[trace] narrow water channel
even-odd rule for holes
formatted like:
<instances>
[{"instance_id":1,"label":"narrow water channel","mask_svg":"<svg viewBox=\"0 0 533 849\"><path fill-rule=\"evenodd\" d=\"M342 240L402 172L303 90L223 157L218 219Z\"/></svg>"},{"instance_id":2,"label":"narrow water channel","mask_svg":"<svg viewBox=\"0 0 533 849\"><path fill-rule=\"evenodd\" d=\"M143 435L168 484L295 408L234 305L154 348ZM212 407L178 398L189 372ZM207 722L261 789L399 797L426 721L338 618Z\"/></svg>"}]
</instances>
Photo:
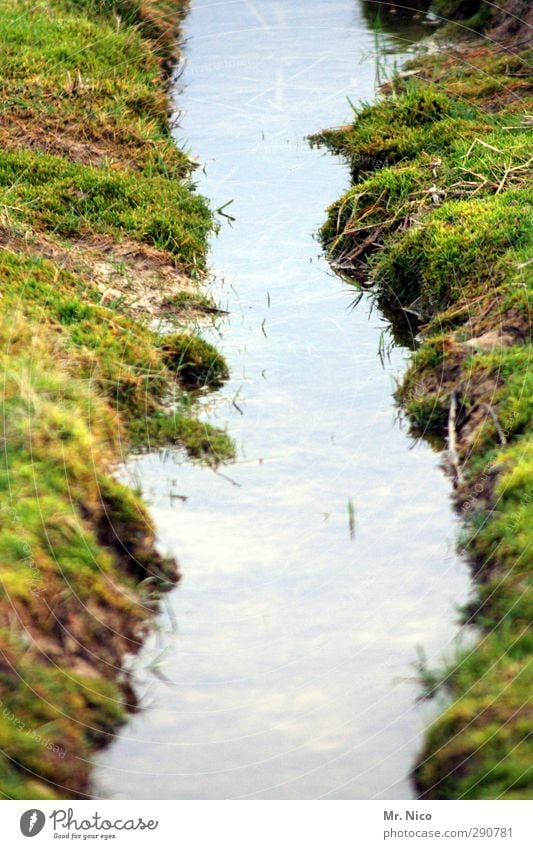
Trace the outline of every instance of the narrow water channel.
<instances>
[{"instance_id":1,"label":"narrow water channel","mask_svg":"<svg viewBox=\"0 0 533 849\"><path fill-rule=\"evenodd\" d=\"M398 418L392 397L395 379L404 369L408 352L396 347L382 365L378 352L385 320L364 301L352 310L353 289L332 275L313 236L326 208L350 183L343 162L308 147L306 134L350 119L347 95L354 101L374 97L374 38L359 0L249 0L196 0L185 25L187 66L175 98L184 112L179 133L205 165L205 174L198 173L199 186L217 208L232 199L233 226L224 225L211 250L216 296L230 314L216 339L231 364L232 381L206 405L206 418L227 426L238 445L238 462L217 473L188 463L181 455L151 455L131 461L129 474L142 485L157 524L161 547L178 555L184 578L168 598L158 629L135 664L137 687L144 708L99 758L94 778L98 794L115 798L219 799L224 798L410 798L413 792L408 775L433 708L419 706L413 665L419 645L432 660L452 651L457 631L455 606L468 596L468 570L453 550L457 528L439 458L423 441L415 444Z\"/></svg>"}]
</instances>

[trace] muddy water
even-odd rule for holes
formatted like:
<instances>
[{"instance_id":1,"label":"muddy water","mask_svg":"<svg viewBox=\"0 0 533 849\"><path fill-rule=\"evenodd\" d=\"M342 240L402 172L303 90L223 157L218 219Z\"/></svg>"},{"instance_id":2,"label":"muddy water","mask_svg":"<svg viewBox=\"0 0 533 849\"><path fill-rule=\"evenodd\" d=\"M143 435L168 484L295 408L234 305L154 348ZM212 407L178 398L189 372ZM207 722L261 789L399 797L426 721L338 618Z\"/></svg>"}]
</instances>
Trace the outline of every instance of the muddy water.
<instances>
[{"instance_id":1,"label":"muddy water","mask_svg":"<svg viewBox=\"0 0 533 849\"><path fill-rule=\"evenodd\" d=\"M131 479L142 484L158 526L161 546L178 555L184 576L143 655L135 661L137 686L144 708L99 759L95 776L98 793L104 796L134 798L411 798L408 774L432 709L418 705L412 664L421 645L431 660L450 652L457 633L455 605L468 595L467 571L454 552L455 522L438 456L424 443L415 444L399 421L391 396L395 378L404 370L407 352L397 347L383 365L377 353L385 321L364 302L351 311L352 290L330 273L312 233L323 219L323 210L349 183L343 163L306 146L305 134L350 119L348 100L370 99L375 89L374 38L356 0L257 1L196 0L186 26L188 64L176 98L185 111L179 133L206 164L199 185L217 207L232 199L233 226L225 224L211 252L217 298L231 312L216 338L230 361L233 379L206 407L206 417L227 427L238 443L239 460L220 475L175 456L148 456L130 463Z\"/></svg>"}]
</instances>

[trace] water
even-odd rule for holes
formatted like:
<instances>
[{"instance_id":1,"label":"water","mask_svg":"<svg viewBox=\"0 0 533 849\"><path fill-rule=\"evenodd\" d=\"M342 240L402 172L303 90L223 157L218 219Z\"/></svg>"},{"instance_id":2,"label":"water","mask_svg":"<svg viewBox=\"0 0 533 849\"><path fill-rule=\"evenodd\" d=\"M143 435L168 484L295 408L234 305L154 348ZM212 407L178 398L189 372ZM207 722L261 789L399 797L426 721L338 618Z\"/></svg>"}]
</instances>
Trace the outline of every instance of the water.
<instances>
[{"instance_id":1,"label":"water","mask_svg":"<svg viewBox=\"0 0 533 849\"><path fill-rule=\"evenodd\" d=\"M415 703L419 690L412 666L419 644L431 660L451 651L457 631L455 605L468 595L467 569L454 552L456 524L438 457L424 442L415 444L399 421L391 395L395 379L405 368L407 351L396 348L384 368L377 353L385 321L364 302L351 311L352 289L332 275L312 234L324 218L323 210L350 182L341 161L307 147L305 134L350 120L348 100L371 99L374 93L374 39L359 3L353 0L261 1L196 0L186 26L188 64L177 99L184 112L179 133L206 165L199 185L217 208L232 199L233 226L225 225L211 252L216 295L230 313L218 341L231 363L232 381L207 405L206 416L228 428L238 444L239 460L220 474L187 463L182 456L148 456L131 462L128 474L142 483L156 521L161 547L178 555L184 576L145 651L134 664L144 711L130 721L113 745L99 756L94 780L99 795L126 798L218 799L223 798L412 798L408 775L431 711Z\"/></svg>"}]
</instances>

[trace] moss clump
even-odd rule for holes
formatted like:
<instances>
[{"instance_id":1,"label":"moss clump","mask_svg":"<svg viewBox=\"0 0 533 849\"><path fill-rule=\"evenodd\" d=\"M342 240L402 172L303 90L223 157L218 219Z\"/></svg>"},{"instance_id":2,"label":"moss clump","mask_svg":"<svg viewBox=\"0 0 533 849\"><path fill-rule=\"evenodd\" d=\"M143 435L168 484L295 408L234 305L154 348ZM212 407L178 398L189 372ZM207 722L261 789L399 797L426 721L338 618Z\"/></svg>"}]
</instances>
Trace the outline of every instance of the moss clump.
<instances>
[{"instance_id":1,"label":"moss clump","mask_svg":"<svg viewBox=\"0 0 533 849\"><path fill-rule=\"evenodd\" d=\"M529 117L533 104L529 55L499 54L476 42L451 55L418 56L411 64L413 76L393 79L386 89L393 95L361 108L352 126L322 134L325 143L350 161L356 184L330 208L321 236L332 258L357 280L371 281L377 302L389 312L396 307L417 318L420 342L397 394L416 433L445 442L453 397L456 403L457 459L446 461L456 484L455 499L464 520L463 544L470 557L476 579L476 596L465 610L465 620L481 628L479 643L460 653L446 668L430 674L449 698L449 707L430 727L414 774L418 791L423 798L530 798L533 787L531 721L527 706L532 685L530 624L533 614L531 536L533 524L532 382L530 305L533 294L533 204ZM435 10L461 18L470 25L483 12L479 3L434 3Z\"/></svg>"},{"instance_id":2,"label":"moss clump","mask_svg":"<svg viewBox=\"0 0 533 849\"><path fill-rule=\"evenodd\" d=\"M397 302L407 306L417 297L423 297L429 316L467 297L472 299L486 292L488 275L493 291L500 285L504 285L517 251L533 245L533 230L530 216L533 200L533 191L524 188L475 200L451 200L436 210L418 226L397 235L373 264L373 273L385 292L393 292Z\"/></svg>"},{"instance_id":3,"label":"moss clump","mask_svg":"<svg viewBox=\"0 0 533 849\"><path fill-rule=\"evenodd\" d=\"M530 734L531 730L528 706L532 682L527 660L533 647L530 634L524 629L507 629L504 624L496 636L482 641L475 652L464 651L448 670L443 685L451 698L451 704L427 732L426 747L416 771L417 785L431 789L430 798L493 799L497 798L516 799L530 798L532 775Z\"/></svg>"},{"instance_id":4,"label":"moss clump","mask_svg":"<svg viewBox=\"0 0 533 849\"><path fill-rule=\"evenodd\" d=\"M27 646L19 643L5 632L0 632L0 643L2 650L0 665L0 690L2 697L0 708L0 784L4 798L18 799L29 798L41 799L60 798L68 792L74 797L83 793L87 785L89 759L95 747L103 745L116 727L125 721L123 699L118 688L103 678L88 677L73 673L71 669L43 665L38 656L28 657ZM12 685L15 673L19 678L18 686Z\"/></svg>"},{"instance_id":5,"label":"moss clump","mask_svg":"<svg viewBox=\"0 0 533 849\"><path fill-rule=\"evenodd\" d=\"M229 374L225 360L212 345L197 337L181 333L177 333L166 336L162 346L163 356L166 362L184 384L196 388L206 387L213 388L221 385L223 381L228 379Z\"/></svg>"}]
</instances>

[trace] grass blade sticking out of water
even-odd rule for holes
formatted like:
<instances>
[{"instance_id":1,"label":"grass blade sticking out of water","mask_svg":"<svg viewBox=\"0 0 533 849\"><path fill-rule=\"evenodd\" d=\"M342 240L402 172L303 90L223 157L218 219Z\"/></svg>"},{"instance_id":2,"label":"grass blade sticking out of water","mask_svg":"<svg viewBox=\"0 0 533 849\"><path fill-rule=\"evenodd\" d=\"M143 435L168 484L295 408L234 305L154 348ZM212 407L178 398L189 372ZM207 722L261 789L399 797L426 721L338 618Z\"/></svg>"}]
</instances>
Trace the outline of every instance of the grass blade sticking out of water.
<instances>
[{"instance_id":1,"label":"grass blade sticking out of water","mask_svg":"<svg viewBox=\"0 0 533 849\"><path fill-rule=\"evenodd\" d=\"M355 538L356 520L356 516L354 503L352 499L349 499L347 507L348 511L348 522L350 538L353 541Z\"/></svg>"},{"instance_id":2,"label":"grass blade sticking out of water","mask_svg":"<svg viewBox=\"0 0 533 849\"><path fill-rule=\"evenodd\" d=\"M387 76L387 66L384 49L384 32L381 19L381 15L378 9L374 22L373 31L374 38L375 70L375 83L377 89L384 83Z\"/></svg>"}]
</instances>

